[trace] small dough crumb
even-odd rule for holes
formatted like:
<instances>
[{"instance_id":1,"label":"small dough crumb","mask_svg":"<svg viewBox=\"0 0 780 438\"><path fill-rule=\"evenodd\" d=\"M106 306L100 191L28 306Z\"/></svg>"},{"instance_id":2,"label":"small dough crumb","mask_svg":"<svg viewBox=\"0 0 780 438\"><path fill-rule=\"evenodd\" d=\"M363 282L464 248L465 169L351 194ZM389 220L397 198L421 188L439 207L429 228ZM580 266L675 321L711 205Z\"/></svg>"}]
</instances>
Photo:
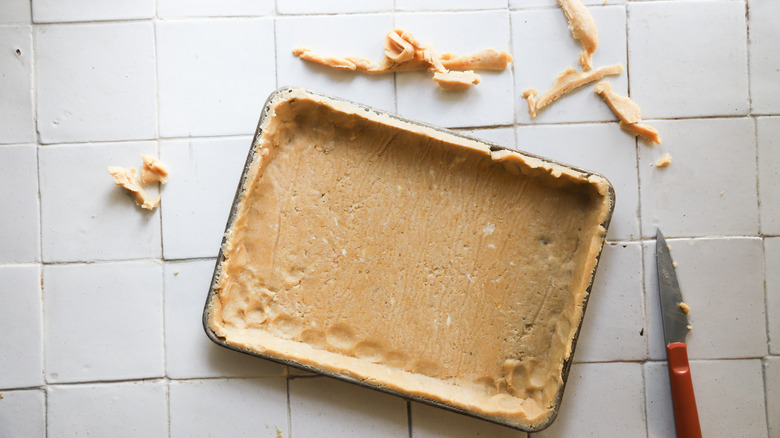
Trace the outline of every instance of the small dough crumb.
<instances>
[{"instance_id":1,"label":"small dough crumb","mask_svg":"<svg viewBox=\"0 0 780 438\"><path fill-rule=\"evenodd\" d=\"M630 124L626 123L621 120L618 125L623 129L631 133L635 136L640 136L645 140L650 143L654 143L661 144L662 142L658 132L656 129L648 125L642 123L638 123Z\"/></svg>"},{"instance_id":2,"label":"small dough crumb","mask_svg":"<svg viewBox=\"0 0 780 438\"><path fill-rule=\"evenodd\" d=\"M579 57L579 61L584 71L590 70L592 66L592 55L595 51L598 45L598 31L595 23L590 13L580 0L557 0L567 18L572 37L578 40L582 46L583 50Z\"/></svg>"},{"instance_id":3,"label":"small dough crumb","mask_svg":"<svg viewBox=\"0 0 780 438\"><path fill-rule=\"evenodd\" d=\"M142 187L142 183L135 168L128 169L116 166L108 166L107 170L114 178L116 184L123 187L130 192L136 203L144 209L153 210L159 205L161 197L158 195L152 199Z\"/></svg>"},{"instance_id":4,"label":"small dough crumb","mask_svg":"<svg viewBox=\"0 0 780 438\"><path fill-rule=\"evenodd\" d=\"M430 44L420 42L410 32L396 28L385 36L385 57L376 63L364 58L351 56L345 57L326 56L312 52L309 47L297 47L293 49L293 54L306 61L337 69L373 74L427 70L434 73L434 79L443 90L460 90L478 84L481 78L472 70L504 70L513 59L508 52L488 48L470 54L462 55L447 53L439 56Z\"/></svg>"},{"instance_id":5,"label":"small dough crumb","mask_svg":"<svg viewBox=\"0 0 780 438\"><path fill-rule=\"evenodd\" d=\"M523 91L523 95L528 101L529 111L531 118L535 118L538 111L555 101L564 95L582 86L592 82L600 80L604 77L610 75L617 75L623 72L623 68L621 64L614 64L616 65L605 66L586 72L578 72L574 68L570 67L558 75L552 87L537 98L538 90L530 88Z\"/></svg>"},{"instance_id":6,"label":"small dough crumb","mask_svg":"<svg viewBox=\"0 0 780 438\"><path fill-rule=\"evenodd\" d=\"M683 313L688 314L690 310L690 307L685 302L681 302L679 305L679 306Z\"/></svg>"},{"instance_id":7,"label":"small dough crumb","mask_svg":"<svg viewBox=\"0 0 780 438\"><path fill-rule=\"evenodd\" d=\"M3 392L0 392L0 399L3 399L5 395Z\"/></svg>"},{"instance_id":8,"label":"small dough crumb","mask_svg":"<svg viewBox=\"0 0 780 438\"><path fill-rule=\"evenodd\" d=\"M673 261L672 264L674 268L677 268L678 265L676 261Z\"/></svg>"},{"instance_id":9,"label":"small dough crumb","mask_svg":"<svg viewBox=\"0 0 780 438\"><path fill-rule=\"evenodd\" d=\"M157 158L150 155L143 154L142 159L144 166L141 171L141 181L144 183L148 183L159 182L165 184L169 173L167 167L159 160Z\"/></svg>"},{"instance_id":10,"label":"small dough crumb","mask_svg":"<svg viewBox=\"0 0 780 438\"><path fill-rule=\"evenodd\" d=\"M686 327L688 331L692 330L692 326L691 325L687 325Z\"/></svg>"},{"instance_id":11,"label":"small dough crumb","mask_svg":"<svg viewBox=\"0 0 780 438\"><path fill-rule=\"evenodd\" d=\"M657 167L665 167L669 165L671 163L672 159L671 155L668 153L666 153L660 157L655 163L656 168Z\"/></svg>"},{"instance_id":12,"label":"small dough crumb","mask_svg":"<svg viewBox=\"0 0 780 438\"><path fill-rule=\"evenodd\" d=\"M173 273L174 276L176 276L180 273L179 272L178 270L174 270Z\"/></svg>"}]
</instances>

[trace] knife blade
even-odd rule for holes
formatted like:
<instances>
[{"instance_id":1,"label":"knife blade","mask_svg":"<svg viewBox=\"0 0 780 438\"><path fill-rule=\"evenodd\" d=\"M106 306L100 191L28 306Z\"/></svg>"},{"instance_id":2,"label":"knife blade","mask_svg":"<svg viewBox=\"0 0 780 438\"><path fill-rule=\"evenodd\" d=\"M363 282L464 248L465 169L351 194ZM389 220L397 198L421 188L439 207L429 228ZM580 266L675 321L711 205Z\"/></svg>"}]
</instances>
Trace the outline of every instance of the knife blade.
<instances>
[{"instance_id":1,"label":"knife blade","mask_svg":"<svg viewBox=\"0 0 780 438\"><path fill-rule=\"evenodd\" d=\"M656 256L658 283L661 307L664 336L666 347L671 390L674 408L675 424L678 438L701 437L701 432L694 392L692 382L685 340L689 331L687 308L684 304L670 251L662 232L658 228L656 239Z\"/></svg>"}]
</instances>

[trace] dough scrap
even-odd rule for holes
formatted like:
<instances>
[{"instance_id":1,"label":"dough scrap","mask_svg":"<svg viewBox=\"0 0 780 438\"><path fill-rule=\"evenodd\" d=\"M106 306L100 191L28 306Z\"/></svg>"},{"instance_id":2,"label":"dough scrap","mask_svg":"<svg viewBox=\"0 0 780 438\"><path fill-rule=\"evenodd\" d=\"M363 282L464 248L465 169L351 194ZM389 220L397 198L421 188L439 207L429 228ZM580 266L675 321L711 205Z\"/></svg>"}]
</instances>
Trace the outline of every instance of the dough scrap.
<instances>
[{"instance_id":1,"label":"dough scrap","mask_svg":"<svg viewBox=\"0 0 780 438\"><path fill-rule=\"evenodd\" d=\"M595 93L601 96L616 116L625 123L632 124L638 123L641 119L641 111L638 105L628 97L619 95L613 91L609 82L603 81L596 84L594 88Z\"/></svg>"},{"instance_id":2,"label":"dough scrap","mask_svg":"<svg viewBox=\"0 0 780 438\"><path fill-rule=\"evenodd\" d=\"M655 163L656 168L657 167L665 167L669 165L671 163L672 159L671 155L668 153L666 153L660 157Z\"/></svg>"},{"instance_id":3,"label":"dough scrap","mask_svg":"<svg viewBox=\"0 0 780 438\"><path fill-rule=\"evenodd\" d=\"M555 101L564 95L582 86L592 82L597 81L608 75L617 75L623 72L623 68L621 64L600 67L586 72L578 72L574 68L570 67L559 75L550 89L543 93L537 98L538 90L530 88L523 91L523 95L528 101L529 111L531 118L535 118L538 111Z\"/></svg>"},{"instance_id":4,"label":"dough scrap","mask_svg":"<svg viewBox=\"0 0 780 438\"><path fill-rule=\"evenodd\" d=\"M640 123L629 124L622 121L619 122L619 126L623 129L629 132L635 136L639 136L646 140L647 142L661 144L662 142L658 132L656 129L646 124Z\"/></svg>"},{"instance_id":5,"label":"dough scrap","mask_svg":"<svg viewBox=\"0 0 780 438\"><path fill-rule=\"evenodd\" d=\"M144 166L141 170L141 181L144 183L148 183L159 182L164 184L167 182L168 170L166 166L158 159L150 155L143 154L142 159Z\"/></svg>"},{"instance_id":6,"label":"dough scrap","mask_svg":"<svg viewBox=\"0 0 780 438\"><path fill-rule=\"evenodd\" d=\"M114 177L115 183L129 191L136 203L144 209L153 210L159 205L161 197L158 195L153 198L143 189L141 180L135 168L128 169L116 166L108 166L106 170Z\"/></svg>"},{"instance_id":7,"label":"dough scrap","mask_svg":"<svg viewBox=\"0 0 780 438\"><path fill-rule=\"evenodd\" d=\"M458 90L468 88L479 83L482 78L472 70L505 70L512 57L508 52L491 49L485 49L466 55L447 53L439 56L430 44L419 41L409 31L394 29L385 36L385 57L379 61L373 62L365 58L352 56L342 57L327 56L316 53L307 47L297 47L293 49L293 54L306 61L337 69L372 74L381 74L397 72L427 70L434 73L434 79L444 90Z\"/></svg>"},{"instance_id":8,"label":"dough scrap","mask_svg":"<svg viewBox=\"0 0 780 438\"><path fill-rule=\"evenodd\" d=\"M573 38L577 39L580 43L583 49L579 57L579 61L583 69L587 71L592 68L592 55L598 47L598 31L595 23L587 8L582 4L580 0L558 0L558 3L566 16L569 24L568 26Z\"/></svg>"}]
</instances>

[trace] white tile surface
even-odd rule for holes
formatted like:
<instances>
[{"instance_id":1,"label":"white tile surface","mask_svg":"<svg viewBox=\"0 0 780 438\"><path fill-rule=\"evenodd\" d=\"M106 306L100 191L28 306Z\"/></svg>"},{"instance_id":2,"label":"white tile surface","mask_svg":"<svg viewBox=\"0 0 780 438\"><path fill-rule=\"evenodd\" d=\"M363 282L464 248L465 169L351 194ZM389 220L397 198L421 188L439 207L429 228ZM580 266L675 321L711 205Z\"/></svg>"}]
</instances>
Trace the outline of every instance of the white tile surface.
<instances>
[{"instance_id":1,"label":"white tile surface","mask_svg":"<svg viewBox=\"0 0 780 438\"><path fill-rule=\"evenodd\" d=\"M353 0L277 0L276 5L278 14L324 14L374 12L391 11L393 8L393 0L373 0L369 1Z\"/></svg>"},{"instance_id":2,"label":"white tile surface","mask_svg":"<svg viewBox=\"0 0 780 438\"><path fill-rule=\"evenodd\" d=\"M764 240L765 272L766 302L767 308L768 334L770 342L769 347L770 354L780 354L780 269L780 237L771 237Z\"/></svg>"},{"instance_id":3,"label":"white tile surface","mask_svg":"<svg viewBox=\"0 0 780 438\"><path fill-rule=\"evenodd\" d=\"M137 0L129 2L118 0L31 0L32 6L33 21L37 23L113 20L122 20L146 18L152 18L154 14L154 0Z\"/></svg>"},{"instance_id":4,"label":"white tile surface","mask_svg":"<svg viewBox=\"0 0 780 438\"><path fill-rule=\"evenodd\" d=\"M37 129L42 143L139 139L156 138L155 70L154 31L151 22L130 22L126 23L57 25L36 26Z\"/></svg>"},{"instance_id":5,"label":"white tile surface","mask_svg":"<svg viewBox=\"0 0 780 438\"><path fill-rule=\"evenodd\" d=\"M0 11L4 11L0 16L0 24L14 23L31 24L31 0L0 0Z\"/></svg>"},{"instance_id":6,"label":"white tile surface","mask_svg":"<svg viewBox=\"0 0 780 438\"><path fill-rule=\"evenodd\" d=\"M215 260L199 261L165 263L164 278L165 300L165 336L167 376L175 379L205 377L222 377L283 375L283 366L267 361L246 355L218 346L208 339L203 329L202 318L205 302L215 265Z\"/></svg>"},{"instance_id":7,"label":"white tile surface","mask_svg":"<svg viewBox=\"0 0 780 438\"><path fill-rule=\"evenodd\" d=\"M740 1L697 1L630 2L628 6L628 20L631 96L641 107L644 119L748 114L747 40L744 3Z\"/></svg>"},{"instance_id":8,"label":"white tile surface","mask_svg":"<svg viewBox=\"0 0 780 438\"><path fill-rule=\"evenodd\" d=\"M47 262L66 261L83 261L159 257L161 253L159 208L151 212L137 206L124 189L116 185L105 167L113 165L139 169L142 164L141 154L157 155L157 142L129 142L125 143L42 146L39 151L42 243L43 260ZM157 193L157 189L148 185L148 192L153 195Z\"/></svg>"},{"instance_id":9,"label":"white tile surface","mask_svg":"<svg viewBox=\"0 0 780 438\"><path fill-rule=\"evenodd\" d=\"M219 379L180 381L170 382L170 409L171 415L170 438L181 438L197 436L224 437L249 436L262 437L277 437L277 430L284 436L290 436L287 425L287 404L286 381L281 378L266 378L262 379Z\"/></svg>"},{"instance_id":10,"label":"white tile surface","mask_svg":"<svg viewBox=\"0 0 780 438\"><path fill-rule=\"evenodd\" d=\"M411 410L412 438L447 438L506 437L523 438L528 436L526 433L500 425L423 404L411 402Z\"/></svg>"},{"instance_id":11,"label":"white tile surface","mask_svg":"<svg viewBox=\"0 0 780 438\"><path fill-rule=\"evenodd\" d=\"M0 401L0 436L9 437L42 438L46 436L46 419L44 394L42 390L21 390L17 391L8 391L4 392L4 396Z\"/></svg>"},{"instance_id":12,"label":"white tile surface","mask_svg":"<svg viewBox=\"0 0 780 438\"><path fill-rule=\"evenodd\" d=\"M780 415L776 415L780 410L780 357L770 357L765 360L764 367L766 394L766 404L767 404L769 436L772 438L780 437Z\"/></svg>"},{"instance_id":13,"label":"white tile surface","mask_svg":"<svg viewBox=\"0 0 780 438\"><path fill-rule=\"evenodd\" d=\"M0 116L0 144L21 143L35 141L33 111L32 74L33 67L32 34L32 26L0 26L0 84ZM0 4L0 11L6 5ZM1 18L6 13L0 13Z\"/></svg>"},{"instance_id":14,"label":"white tile surface","mask_svg":"<svg viewBox=\"0 0 780 438\"><path fill-rule=\"evenodd\" d=\"M137 437L154 437L167 436L168 427L166 403L165 384L160 380L150 382L130 382L105 384L49 386L47 391L48 407L48 437L85 436L126 438Z\"/></svg>"},{"instance_id":15,"label":"white tile surface","mask_svg":"<svg viewBox=\"0 0 780 438\"><path fill-rule=\"evenodd\" d=\"M291 436L298 437L318 437L326 429L330 435L344 438L373 436L392 437L408 437L408 429L406 403L403 399L329 378L321 377L304 377L289 380L290 411L292 427Z\"/></svg>"},{"instance_id":16,"label":"white tile surface","mask_svg":"<svg viewBox=\"0 0 780 438\"><path fill-rule=\"evenodd\" d=\"M399 11L415 11L438 10L451 10L451 11L487 9L505 9L507 6L507 0L485 0L478 2L467 0L395 0L395 8Z\"/></svg>"},{"instance_id":17,"label":"white tile surface","mask_svg":"<svg viewBox=\"0 0 780 438\"><path fill-rule=\"evenodd\" d=\"M777 49L776 41L780 40L780 28L777 24L776 18L780 15L780 2L773 0L748 0L749 28L749 43L751 111L755 114L780 114L780 53Z\"/></svg>"},{"instance_id":18,"label":"white tile surface","mask_svg":"<svg viewBox=\"0 0 780 438\"><path fill-rule=\"evenodd\" d=\"M757 123L758 180L761 220L761 232L769 235L780 235L780 170L777 165L780 160L780 117L759 117Z\"/></svg>"},{"instance_id":19,"label":"white tile surface","mask_svg":"<svg viewBox=\"0 0 780 438\"><path fill-rule=\"evenodd\" d=\"M703 437L723 436L725 430L730 437L747 437L766 436L766 414L763 393L763 384L760 360L747 360L719 361L691 361L690 366L698 413ZM674 418L667 366L665 362L650 362L645 365L644 373L646 381L645 386L647 408L648 438L655 438L675 436ZM724 410L724 403L729 405Z\"/></svg>"},{"instance_id":20,"label":"white tile surface","mask_svg":"<svg viewBox=\"0 0 780 438\"><path fill-rule=\"evenodd\" d=\"M249 134L254 133L264 101L276 86L275 72L273 67L274 51L274 24L269 18L238 18L234 19L202 19L187 21L160 21L157 25L157 46L160 114L160 136L167 137Z\"/></svg>"},{"instance_id":21,"label":"white tile surface","mask_svg":"<svg viewBox=\"0 0 780 438\"><path fill-rule=\"evenodd\" d=\"M0 388L29 387L41 385L43 381L43 367L40 270L37 265L18 265L14 266L0 266L0 302L4 303L0 308L0 324L3 328L3 333L0 337ZM2 412L2 404L0 404L0 412Z\"/></svg>"},{"instance_id":22,"label":"white tile surface","mask_svg":"<svg viewBox=\"0 0 780 438\"><path fill-rule=\"evenodd\" d=\"M687 338L689 358L696 359L761 357L767 354L767 340L764 302L762 242L760 238L705 238L701 239L667 239L673 260L678 264L676 270L683 299L691 308L688 318L692 329ZM649 243L645 249L645 284L649 350L651 359L660 360L666 357L659 303L655 257L655 244Z\"/></svg>"},{"instance_id":23,"label":"white tile surface","mask_svg":"<svg viewBox=\"0 0 780 438\"><path fill-rule=\"evenodd\" d=\"M517 148L521 150L601 173L614 185L616 203L607 237L612 240L630 240L639 238L639 196L637 186L636 163L636 146L634 138L625 133L614 123L608 124L582 124L563 126L520 126L517 130Z\"/></svg>"},{"instance_id":24,"label":"white tile surface","mask_svg":"<svg viewBox=\"0 0 780 438\"><path fill-rule=\"evenodd\" d=\"M374 61L384 57L384 38L387 32L393 28L393 17L389 14L370 15L285 17L276 20L276 49L278 86L301 86L323 93L342 97L385 110L395 111L394 80L392 75L379 75L371 76L349 72L340 71L303 61L292 54L293 48L300 46L308 47L320 54L334 56L360 56Z\"/></svg>"},{"instance_id":25,"label":"white tile surface","mask_svg":"<svg viewBox=\"0 0 780 438\"><path fill-rule=\"evenodd\" d=\"M649 147L639 143L640 194L643 233L645 237L654 237L656 228L660 226L666 236L756 235L758 230L758 209L756 195L756 174L755 137L753 121L748 118L656 121L647 122L659 130L664 144ZM668 167L658 168L651 165L665 153L670 153L673 161Z\"/></svg>"},{"instance_id":26,"label":"white tile surface","mask_svg":"<svg viewBox=\"0 0 780 438\"><path fill-rule=\"evenodd\" d=\"M232 17L245 16L257 16L268 15L272 13L274 9L274 0L222 0L218 1L206 0L157 0L157 14L159 18L216 16L228 16Z\"/></svg>"},{"instance_id":27,"label":"white tile surface","mask_svg":"<svg viewBox=\"0 0 780 438\"><path fill-rule=\"evenodd\" d=\"M45 360L46 377L49 383L130 379L157 377L163 376L163 352L162 269L159 264L149 261L111 263L52 265L44 266L43 281Z\"/></svg>"},{"instance_id":28,"label":"white tile surface","mask_svg":"<svg viewBox=\"0 0 780 438\"><path fill-rule=\"evenodd\" d=\"M583 364L579 363L572 366L558 415L554 423L542 432L532 434L533 438L578 436L586 431L589 436L612 436L619 430L619 436L641 437L645 435L644 402L643 398L641 365L634 363L613 363Z\"/></svg>"},{"instance_id":29,"label":"white tile surface","mask_svg":"<svg viewBox=\"0 0 780 438\"><path fill-rule=\"evenodd\" d=\"M162 213L163 251L166 259L176 259L202 257L217 257L235 193L252 140L251 136L238 138L225 138L163 141L160 146L160 157L173 174L164 190Z\"/></svg>"},{"instance_id":30,"label":"white tile surface","mask_svg":"<svg viewBox=\"0 0 780 438\"><path fill-rule=\"evenodd\" d=\"M516 149L515 133L513 128L507 127L503 128L470 129L462 129L458 131L465 135L481 139L507 148Z\"/></svg>"},{"instance_id":31,"label":"white tile surface","mask_svg":"<svg viewBox=\"0 0 780 438\"><path fill-rule=\"evenodd\" d=\"M513 97L512 70L508 68L502 72L482 70L476 72L483 78L479 84L460 91L444 91L433 81L431 72L409 72L396 74L398 114L446 127L472 127L511 124L513 120ZM488 48L510 51L509 14L505 11L475 12L402 14L395 15L395 27L409 31L421 41L432 44L438 53L451 52L465 54ZM490 28L490 32L483 31Z\"/></svg>"},{"instance_id":32,"label":"white tile surface","mask_svg":"<svg viewBox=\"0 0 780 438\"><path fill-rule=\"evenodd\" d=\"M35 145L22 145L18 146L0 146L0 205L9 206L9 213L0 214L0 249L0 263L13 262L32 262L40 260L40 243L38 191L37 152Z\"/></svg>"},{"instance_id":33,"label":"white tile surface","mask_svg":"<svg viewBox=\"0 0 780 438\"><path fill-rule=\"evenodd\" d=\"M625 244L605 244L601 257L578 340L574 360L580 362L638 361L646 359L647 353L646 338L644 334L644 314L643 310L641 244L637 242Z\"/></svg>"},{"instance_id":34,"label":"white tile surface","mask_svg":"<svg viewBox=\"0 0 780 438\"><path fill-rule=\"evenodd\" d=\"M549 123L617 120L599 96L594 93L592 84L584 86L568 94L541 110L535 119L530 118L527 101L522 95L523 90L534 87L541 94L552 86L557 76L569 67L582 70L577 60L583 48L571 36L565 15L558 8L535 10L523 10L512 13L512 35L513 53L515 60L515 94L518 123ZM599 30L599 45L592 58L594 68L615 64L620 64L627 69L625 23L626 17L625 6L589 7L592 16ZM628 76L625 70L622 74L605 78L612 83L613 90L622 95L627 95Z\"/></svg>"}]
</instances>

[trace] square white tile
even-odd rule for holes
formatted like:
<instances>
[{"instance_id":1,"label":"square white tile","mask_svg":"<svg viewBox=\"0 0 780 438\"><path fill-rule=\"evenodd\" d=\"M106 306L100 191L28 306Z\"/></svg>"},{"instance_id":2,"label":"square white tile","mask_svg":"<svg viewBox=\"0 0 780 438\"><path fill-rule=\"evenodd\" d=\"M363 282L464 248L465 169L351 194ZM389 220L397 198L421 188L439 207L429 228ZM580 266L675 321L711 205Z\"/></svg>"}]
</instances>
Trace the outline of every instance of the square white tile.
<instances>
[{"instance_id":1,"label":"square white tile","mask_svg":"<svg viewBox=\"0 0 780 438\"><path fill-rule=\"evenodd\" d=\"M763 253L761 238L702 238L698 239L667 239L673 260L677 263L676 271L683 299L691 308L688 318L692 329L687 338L689 358L697 359L760 357L767 354L767 341L763 278ZM645 246L645 278L647 329L650 359L661 360L666 358L657 281L657 272L655 258L655 245L651 242Z\"/></svg>"},{"instance_id":2,"label":"square white tile","mask_svg":"<svg viewBox=\"0 0 780 438\"><path fill-rule=\"evenodd\" d=\"M47 409L48 437L84 436L111 437L119 438L126 437L160 437L168 435L168 422L166 404L166 385L161 381L149 381L80 385L52 385L47 388Z\"/></svg>"},{"instance_id":3,"label":"square white tile","mask_svg":"<svg viewBox=\"0 0 780 438\"><path fill-rule=\"evenodd\" d=\"M472 10L507 9L507 0L484 0L477 2L469 0L395 0L395 7L397 11L414 11L437 10L449 10L453 11Z\"/></svg>"},{"instance_id":4,"label":"square white tile","mask_svg":"<svg viewBox=\"0 0 780 438\"><path fill-rule=\"evenodd\" d=\"M44 394L42 390L19 390L17 391L5 391L3 397L0 401L0 436L9 437L42 438L46 437L46 419Z\"/></svg>"},{"instance_id":5,"label":"square white tile","mask_svg":"<svg viewBox=\"0 0 780 438\"><path fill-rule=\"evenodd\" d=\"M207 338L203 328L202 318L205 302L215 265L215 260L166 263L164 272L165 306L165 335L167 376L175 379L205 377L225 377L283 375L283 367L272 362L242 354L217 345Z\"/></svg>"},{"instance_id":6,"label":"square white tile","mask_svg":"<svg viewBox=\"0 0 780 438\"><path fill-rule=\"evenodd\" d=\"M756 188L756 157L754 125L750 118L730 118L726 119L711 119L652 121L648 123L658 129L664 144L647 147L640 142L639 149L640 194L643 233L645 237L654 237L656 228L660 226L667 237L722 235L756 235L758 231L758 210ZM665 153L670 153L672 161L669 166L661 168L652 165Z\"/></svg>"},{"instance_id":7,"label":"square white tile","mask_svg":"<svg viewBox=\"0 0 780 438\"><path fill-rule=\"evenodd\" d=\"M628 8L629 72L631 83L631 97L641 106L644 119L748 114L747 36L744 1L696 1L629 2Z\"/></svg>"},{"instance_id":8,"label":"square white tile","mask_svg":"<svg viewBox=\"0 0 780 438\"><path fill-rule=\"evenodd\" d=\"M511 149L516 149L515 133L513 127L505 127L501 128L471 129L462 129L458 131L465 135L473 137Z\"/></svg>"},{"instance_id":9,"label":"square white tile","mask_svg":"<svg viewBox=\"0 0 780 438\"><path fill-rule=\"evenodd\" d=\"M0 79L0 93L3 97L0 101L0 144L36 142L33 112L32 73L33 69L32 32L32 27L28 25L18 26L0 26ZM4 11L0 16L6 16Z\"/></svg>"},{"instance_id":10,"label":"square white tile","mask_svg":"<svg viewBox=\"0 0 780 438\"><path fill-rule=\"evenodd\" d=\"M777 165L780 160L780 117L761 117L757 119L758 179L762 233L769 235L780 235L780 169Z\"/></svg>"},{"instance_id":11,"label":"square white tile","mask_svg":"<svg viewBox=\"0 0 780 438\"><path fill-rule=\"evenodd\" d=\"M39 218L37 152L35 145L22 145L18 146L0 146L0 205L6 206L10 214L0 214L0 263L8 263L32 262L40 260L40 222Z\"/></svg>"},{"instance_id":12,"label":"square white tile","mask_svg":"<svg viewBox=\"0 0 780 438\"><path fill-rule=\"evenodd\" d=\"M780 357L767 357L764 362L765 385L767 410L769 414L768 421L769 434L770 438L780 437L780 415L776 415L780 410Z\"/></svg>"},{"instance_id":13,"label":"square white tile","mask_svg":"<svg viewBox=\"0 0 780 438\"><path fill-rule=\"evenodd\" d=\"M636 242L621 244L606 244L603 250L585 314L574 357L577 362L637 361L646 359L647 355L646 335L644 337L644 314L643 310L641 244Z\"/></svg>"},{"instance_id":14,"label":"square white tile","mask_svg":"<svg viewBox=\"0 0 780 438\"><path fill-rule=\"evenodd\" d=\"M126 190L116 185L112 177L106 170L107 165L139 169L142 165L141 154L157 155L158 145L154 142L125 142L127 143L62 145L40 147L39 152L42 246L43 260L47 262L82 261L159 257L161 252L159 208L151 212L137 206ZM157 192L157 187L147 186L148 192L154 196Z\"/></svg>"},{"instance_id":15,"label":"square white tile","mask_svg":"<svg viewBox=\"0 0 780 438\"><path fill-rule=\"evenodd\" d=\"M757 359L741 360L690 361L690 366L702 436L712 436L747 437L766 436L766 416L761 366L761 361ZM675 437L674 415L666 362L648 362L644 366L648 430L648 437Z\"/></svg>"},{"instance_id":16,"label":"square white tile","mask_svg":"<svg viewBox=\"0 0 780 438\"><path fill-rule=\"evenodd\" d=\"M777 49L777 43L780 39L780 27L777 22L776 17L780 16L780 3L775 0L748 0L749 30L749 45L751 110L753 114L780 114L780 53Z\"/></svg>"},{"instance_id":17,"label":"square white tile","mask_svg":"<svg viewBox=\"0 0 780 438\"><path fill-rule=\"evenodd\" d=\"M163 325L162 268L158 263L147 261L89 264L45 265L43 272L43 290L45 361L46 378L49 383L132 379L159 377L163 376Z\"/></svg>"},{"instance_id":18,"label":"square white tile","mask_svg":"<svg viewBox=\"0 0 780 438\"><path fill-rule=\"evenodd\" d=\"M411 438L457 438L496 437L523 438L528 436L526 433L500 425L442 409L418 403L411 402Z\"/></svg>"},{"instance_id":19,"label":"square white tile","mask_svg":"<svg viewBox=\"0 0 780 438\"><path fill-rule=\"evenodd\" d=\"M36 265L14 265L12 266L0 266L0 301L4 304L0 309L0 324L3 334L0 338L0 388L31 387L43 384L43 356L41 286L40 268ZM0 413L2 410L2 400L0 400Z\"/></svg>"},{"instance_id":20,"label":"square white tile","mask_svg":"<svg viewBox=\"0 0 780 438\"><path fill-rule=\"evenodd\" d=\"M37 26L35 30L36 47L35 64L37 88L37 129L42 143L150 139L157 137L154 31L151 21L139 22Z\"/></svg>"},{"instance_id":21,"label":"square white tile","mask_svg":"<svg viewBox=\"0 0 780 438\"><path fill-rule=\"evenodd\" d=\"M601 173L613 184L616 202L607 237L611 240L631 240L640 238L638 213L639 207L639 200L636 164L636 143L632 137L624 132L614 123L607 124L582 124L562 126L522 126L517 128L517 148L521 150Z\"/></svg>"},{"instance_id":22,"label":"square white tile","mask_svg":"<svg viewBox=\"0 0 780 438\"><path fill-rule=\"evenodd\" d=\"M222 0L218 2L210 0L157 0L157 17L162 18L191 17L229 17L270 15L274 9L274 0Z\"/></svg>"},{"instance_id":23,"label":"square white tile","mask_svg":"<svg viewBox=\"0 0 780 438\"><path fill-rule=\"evenodd\" d=\"M277 0L276 5L278 14L325 14L378 12L391 11L393 8L393 0L373 0L369 1L355 0Z\"/></svg>"},{"instance_id":24,"label":"square white tile","mask_svg":"<svg viewBox=\"0 0 780 438\"><path fill-rule=\"evenodd\" d=\"M764 252L765 260L764 264L765 274L766 299L769 343L769 350L771 354L780 354L780 269L780 237L773 237L764 239Z\"/></svg>"},{"instance_id":25,"label":"square white tile","mask_svg":"<svg viewBox=\"0 0 780 438\"><path fill-rule=\"evenodd\" d=\"M641 365L634 363L605 363L591 364L577 363L572 366L557 418L549 428L541 432L532 434L533 438L578 436L585 431L591 436L612 436L619 430L619 436L632 437L645 436L646 427L645 423ZM605 384L605 378L609 378L609 384Z\"/></svg>"},{"instance_id":26,"label":"square white tile","mask_svg":"<svg viewBox=\"0 0 780 438\"><path fill-rule=\"evenodd\" d=\"M325 377L302 377L289 380L290 411L292 428L291 437L319 437L325 430L331 435L343 438L375 436L390 437L408 437L407 405L403 399L352 384Z\"/></svg>"},{"instance_id":27,"label":"square white tile","mask_svg":"<svg viewBox=\"0 0 780 438\"><path fill-rule=\"evenodd\" d=\"M502 72L483 70L475 71L483 78L479 84L460 91L449 91L441 89L432 78L432 73L425 71L396 73L397 111L400 115L446 127L470 127L504 125L511 124L514 119L514 92L511 65ZM398 14L395 18L395 27L409 31L422 42L430 43L438 53L453 52L459 54L466 54L489 48L511 52L509 15L507 11L478 11L480 12Z\"/></svg>"},{"instance_id":28,"label":"square white tile","mask_svg":"<svg viewBox=\"0 0 780 438\"><path fill-rule=\"evenodd\" d=\"M254 133L264 101L276 87L274 64L274 22L269 18L237 18L233 19L202 19L182 21L161 21L157 23L157 46L160 118L160 136L167 137L250 134Z\"/></svg>"},{"instance_id":29,"label":"square white tile","mask_svg":"<svg viewBox=\"0 0 780 438\"><path fill-rule=\"evenodd\" d=\"M559 8L558 4L556 0L509 0L509 8L514 9L541 8ZM600 6L621 4L625 4L627 0L581 0L582 4L589 6Z\"/></svg>"},{"instance_id":30,"label":"square white tile","mask_svg":"<svg viewBox=\"0 0 780 438\"><path fill-rule=\"evenodd\" d=\"M252 141L252 137L224 138L161 141L160 158L168 166L172 176L164 188L162 211L163 252L166 259L178 259L217 256L235 193Z\"/></svg>"},{"instance_id":31,"label":"square white tile","mask_svg":"<svg viewBox=\"0 0 780 438\"><path fill-rule=\"evenodd\" d=\"M4 11L0 17L0 24L14 23L29 24L31 23L31 0L0 0L0 10Z\"/></svg>"},{"instance_id":32,"label":"square white tile","mask_svg":"<svg viewBox=\"0 0 780 438\"><path fill-rule=\"evenodd\" d=\"M523 90L534 87L541 94L551 87L558 75L570 67L581 70L578 59L582 49L578 41L572 38L566 17L558 7L535 10L521 10L512 13L512 35L513 53L516 63L514 68L517 121L524 124L599 121L617 120L610 109L593 90L594 83L582 87L566 95L539 111L536 118L530 119L527 101L522 95ZM625 24L627 15L623 5L622 6L590 7L589 10L599 30L599 45L593 56L593 68L621 63L627 69ZM614 91L622 95L627 95L628 74L625 70L620 75L605 77L611 82Z\"/></svg>"},{"instance_id":33,"label":"square white tile","mask_svg":"<svg viewBox=\"0 0 780 438\"><path fill-rule=\"evenodd\" d=\"M286 380L282 378L266 378L262 379L221 379L174 381L170 382L170 438L179 438L202 436L216 436L235 437L239 436L276 437L278 432L283 436L290 436L288 430L287 393Z\"/></svg>"},{"instance_id":34,"label":"square white tile","mask_svg":"<svg viewBox=\"0 0 780 438\"><path fill-rule=\"evenodd\" d=\"M341 71L304 61L293 55L293 48L301 46L310 48L315 52L331 56L359 56L375 61L384 57L384 36L394 27L392 14L371 15L323 16L284 17L276 19L276 54L278 86L300 86L319 92L348 99L388 111L395 111L394 78L392 74L372 75Z\"/></svg>"},{"instance_id":35,"label":"square white tile","mask_svg":"<svg viewBox=\"0 0 780 438\"><path fill-rule=\"evenodd\" d=\"M150 18L154 17L154 0L138 0L129 2L117 0L32 0L32 7L33 21L37 23L112 20L124 20Z\"/></svg>"}]
</instances>

